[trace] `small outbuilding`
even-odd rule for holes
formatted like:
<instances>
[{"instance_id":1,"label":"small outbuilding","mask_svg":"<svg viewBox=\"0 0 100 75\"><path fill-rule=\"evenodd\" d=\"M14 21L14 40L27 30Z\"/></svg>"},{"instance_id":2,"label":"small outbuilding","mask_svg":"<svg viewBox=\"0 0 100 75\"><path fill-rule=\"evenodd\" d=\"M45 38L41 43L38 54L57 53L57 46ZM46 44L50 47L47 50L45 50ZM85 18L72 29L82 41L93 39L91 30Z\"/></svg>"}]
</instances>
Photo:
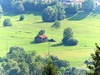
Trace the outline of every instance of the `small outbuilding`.
<instances>
[{"instance_id":1,"label":"small outbuilding","mask_svg":"<svg viewBox=\"0 0 100 75\"><path fill-rule=\"evenodd\" d=\"M48 41L47 37L48 38L46 35L39 35L35 37L35 41L36 43L40 43Z\"/></svg>"}]
</instances>

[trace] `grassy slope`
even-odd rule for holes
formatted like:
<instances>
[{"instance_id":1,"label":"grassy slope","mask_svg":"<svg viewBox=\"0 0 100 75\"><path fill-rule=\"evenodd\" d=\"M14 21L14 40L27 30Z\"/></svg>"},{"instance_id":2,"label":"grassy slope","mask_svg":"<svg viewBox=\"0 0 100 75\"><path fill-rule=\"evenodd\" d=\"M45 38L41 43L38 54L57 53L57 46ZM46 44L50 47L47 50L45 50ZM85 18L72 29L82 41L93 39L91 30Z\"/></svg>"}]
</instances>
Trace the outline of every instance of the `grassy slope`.
<instances>
[{"instance_id":1,"label":"grassy slope","mask_svg":"<svg viewBox=\"0 0 100 75\"><path fill-rule=\"evenodd\" d=\"M84 61L89 58L90 54L91 53L95 51L93 51L95 47L94 43L97 42L99 45L100 43L99 41L100 37L100 20L99 22L100 15L92 15L91 13L79 13L74 16L68 19L61 21L61 28L56 30L49 27L53 24L51 23L43 23L40 16L31 14L25 14L25 20L23 21L18 21L20 15L14 16L3 16L1 20L0 18L0 55L1 57L5 56L5 55L10 47L13 46L20 46L25 48L25 50L36 50L37 53L43 56L46 56L48 52L48 43L34 44L32 44L30 43L37 34L39 30L44 29L46 32L46 36L47 34L48 38L53 38L58 42L52 43L50 43L50 46L51 54L57 56L62 59L64 59L70 61L71 65L71 66L80 67L85 67L84 65ZM61 40L63 35L62 36L63 30L64 28L68 28L66 27L71 27L74 33L74 37L79 40L79 44L76 46L70 46L72 47L66 46L62 46L58 44L62 41ZM9 27L3 27L2 24L4 19L9 17L11 19L13 26ZM88 14L88 16L86 15Z\"/></svg>"}]
</instances>

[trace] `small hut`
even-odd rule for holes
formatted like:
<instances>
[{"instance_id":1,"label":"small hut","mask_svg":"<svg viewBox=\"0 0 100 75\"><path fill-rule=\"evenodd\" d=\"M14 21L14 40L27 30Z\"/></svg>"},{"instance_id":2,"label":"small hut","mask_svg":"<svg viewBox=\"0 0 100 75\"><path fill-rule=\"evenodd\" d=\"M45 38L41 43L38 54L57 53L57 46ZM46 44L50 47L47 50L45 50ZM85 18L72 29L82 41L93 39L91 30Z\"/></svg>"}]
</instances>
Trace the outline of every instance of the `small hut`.
<instances>
[{"instance_id":1,"label":"small hut","mask_svg":"<svg viewBox=\"0 0 100 75\"><path fill-rule=\"evenodd\" d=\"M39 35L35 37L35 41L36 43L40 43L48 41L47 38L49 38L45 35Z\"/></svg>"}]
</instances>

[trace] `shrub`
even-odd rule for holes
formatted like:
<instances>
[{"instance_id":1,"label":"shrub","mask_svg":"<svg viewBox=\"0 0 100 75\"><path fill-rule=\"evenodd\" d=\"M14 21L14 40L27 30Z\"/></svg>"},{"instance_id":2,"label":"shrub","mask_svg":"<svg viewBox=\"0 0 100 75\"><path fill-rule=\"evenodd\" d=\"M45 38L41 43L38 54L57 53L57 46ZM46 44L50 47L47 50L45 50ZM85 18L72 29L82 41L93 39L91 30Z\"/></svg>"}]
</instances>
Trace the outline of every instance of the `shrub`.
<instances>
[{"instance_id":1,"label":"shrub","mask_svg":"<svg viewBox=\"0 0 100 75\"><path fill-rule=\"evenodd\" d=\"M3 23L3 26L12 26L12 24L9 18L6 18Z\"/></svg>"},{"instance_id":2,"label":"shrub","mask_svg":"<svg viewBox=\"0 0 100 75\"><path fill-rule=\"evenodd\" d=\"M77 45L78 43L77 39L74 39L72 38L67 41L67 45L74 46L72 45Z\"/></svg>"},{"instance_id":3,"label":"shrub","mask_svg":"<svg viewBox=\"0 0 100 75\"><path fill-rule=\"evenodd\" d=\"M51 27L56 29L60 28L61 25L59 21L55 21L53 25Z\"/></svg>"},{"instance_id":4,"label":"shrub","mask_svg":"<svg viewBox=\"0 0 100 75\"><path fill-rule=\"evenodd\" d=\"M20 21L23 21L24 20L24 16L23 13L20 17Z\"/></svg>"}]
</instances>

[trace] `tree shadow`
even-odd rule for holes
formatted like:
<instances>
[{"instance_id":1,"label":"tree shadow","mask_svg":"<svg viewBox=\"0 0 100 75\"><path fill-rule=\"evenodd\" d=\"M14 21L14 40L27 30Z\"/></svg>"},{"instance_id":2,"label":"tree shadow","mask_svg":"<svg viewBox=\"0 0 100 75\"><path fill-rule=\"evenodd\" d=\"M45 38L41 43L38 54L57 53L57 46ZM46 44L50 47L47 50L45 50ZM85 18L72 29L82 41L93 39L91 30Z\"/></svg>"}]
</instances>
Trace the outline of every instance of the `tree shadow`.
<instances>
[{"instance_id":1,"label":"tree shadow","mask_svg":"<svg viewBox=\"0 0 100 75\"><path fill-rule=\"evenodd\" d=\"M54 44L50 46L53 47L63 46L63 43L57 43L59 44Z\"/></svg>"},{"instance_id":2,"label":"tree shadow","mask_svg":"<svg viewBox=\"0 0 100 75\"><path fill-rule=\"evenodd\" d=\"M76 14L66 14L67 18L70 18Z\"/></svg>"},{"instance_id":3,"label":"tree shadow","mask_svg":"<svg viewBox=\"0 0 100 75\"><path fill-rule=\"evenodd\" d=\"M81 20L85 18L89 15L90 15L91 12L84 12L82 11L77 13L71 17L70 16L68 20Z\"/></svg>"},{"instance_id":4,"label":"tree shadow","mask_svg":"<svg viewBox=\"0 0 100 75\"><path fill-rule=\"evenodd\" d=\"M40 22L35 22L38 23L45 23L42 21L38 21Z\"/></svg>"},{"instance_id":5,"label":"tree shadow","mask_svg":"<svg viewBox=\"0 0 100 75\"><path fill-rule=\"evenodd\" d=\"M42 15L41 12L35 11L25 11L24 14L28 14L26 15L32 14L36 16L38 16Z\"/></svg>"}]
</instances>

